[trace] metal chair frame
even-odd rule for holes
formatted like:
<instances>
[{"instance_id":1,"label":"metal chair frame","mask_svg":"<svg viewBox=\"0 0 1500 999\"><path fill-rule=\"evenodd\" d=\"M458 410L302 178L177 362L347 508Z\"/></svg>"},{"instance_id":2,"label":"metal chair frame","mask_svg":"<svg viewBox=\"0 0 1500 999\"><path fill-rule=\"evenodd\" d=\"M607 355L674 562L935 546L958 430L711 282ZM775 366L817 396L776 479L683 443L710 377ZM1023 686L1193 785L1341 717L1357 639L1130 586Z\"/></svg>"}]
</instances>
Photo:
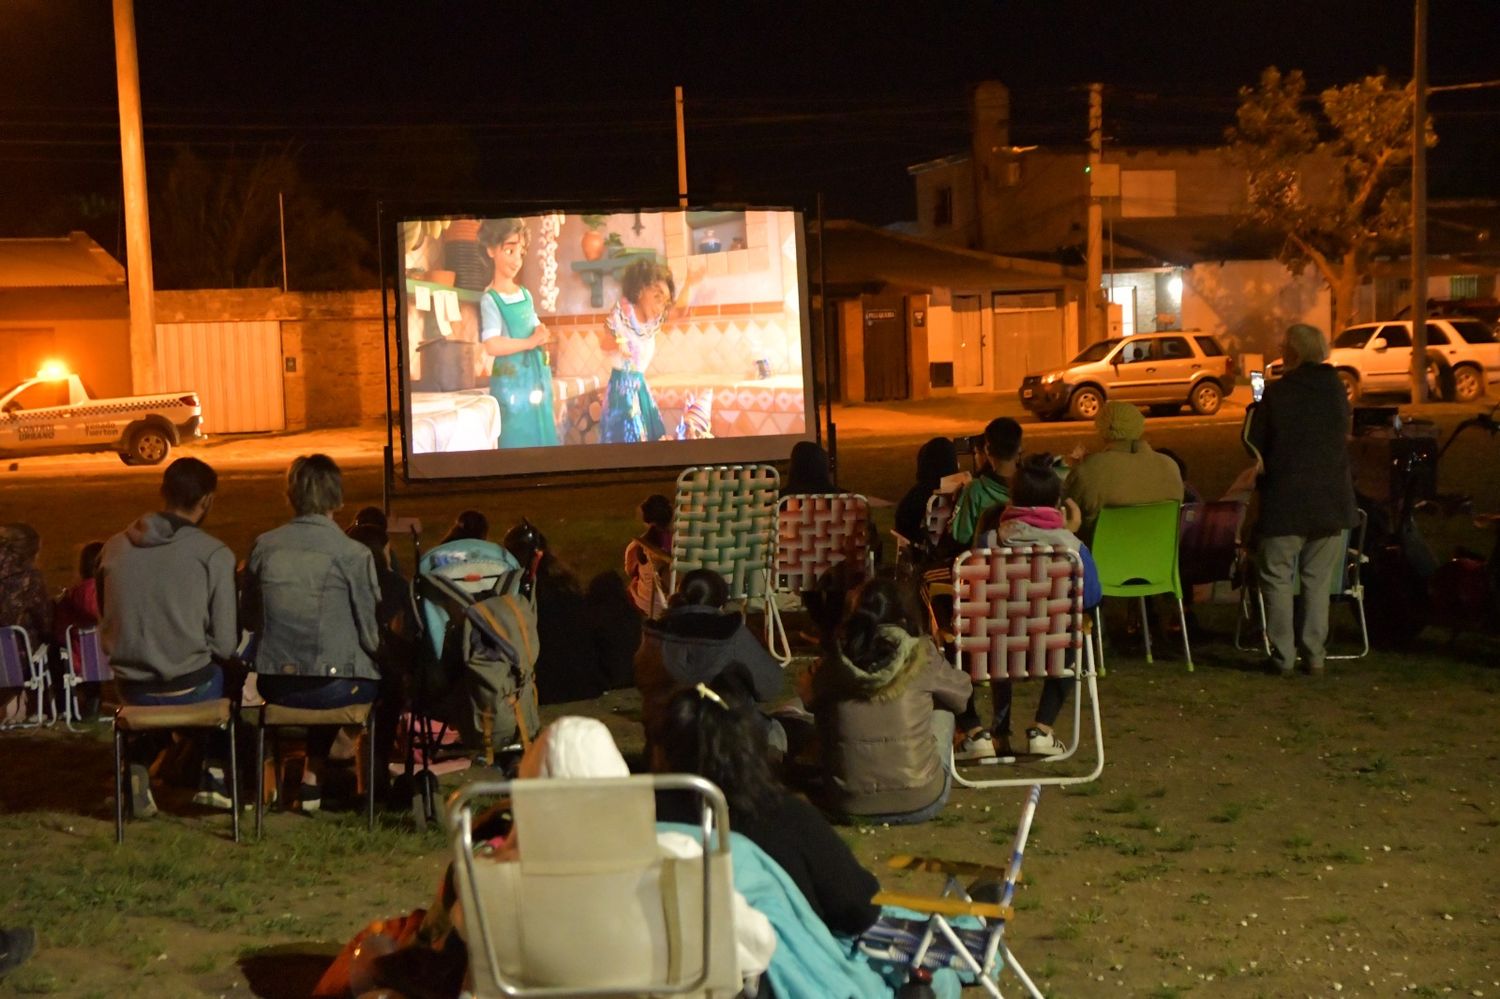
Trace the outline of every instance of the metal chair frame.
<instances>
[{"instance_id":1,"label":"metal chair frame","mask_svg":"<svg viewBox=\"0 0 1500 999\"><path fill-rule=\"evenodd\" d=\"M273 757L279 777L281 770L280 735L283 728L310 728L315 726L307 723L267 724L266 719L267 710L278 706L264 702L254 705L241 705L240 714L253 714L254 721L248 722L256 727L256 775L255 840L262 838L265 803L265 737L268 729L273 730ZM365 786L367 829L373 832L375 811L375 785L376 767L375 724L378 702L370 702L363 726L366 755ZM330 711L341 711L346 709L336 708ZM329 725L343 725L340 721Z\"/></svg>"},{"instance_id":2,"label":"metal chair frame","mask_svg":"<svg viewBox=\"0 0 1500 999\"><path fill-rule=\"evenodd\" d=\"M866 576L873 572L873 555L869 527L869 501L862 493L807 494L782 497L777 504L775 542L771 557L766 635L767 647L784 667L791 662L790 640L776 596L794 595L800 600L801 593L811 588L821 574L855 557L864 563L863 570ZM834 510L845 511L852 508L855 515L847 535L850 543L837 551L825 553L825 557L794 564L783 559L791 541L802 541L801 528L810 526L805 521L787 516L789 510L811 503L815 511L820 503Z\"/></svg>"},{"instance_id":3,"label":"metal chair frame","mask_svg":"<svg viewBox=\"0 0 1500 999\"><path fill-rule=\"evenodd\" d=\"M775 597L770 584L770 568L776 545L776 516L779 473L773 465L742 465L692 466L679 473L674 501L674 528L670 590L675 593L678 579L687 572L700 567L717 570L729 586L729 599L744 602L747 608L756 599L760 599L766 622L766 642L771 646ZM716 525L711 519L715 512L712 506L700 512L692 502L696 492L692 487L694 479L704 475L720 483L732 482L735 488L723 490L731 496L743 496L756 502L749 515L764 522L752 525L745 547L753 548L757 541L762 549L761 558L753 555L717 557L721 552L704 557L702 541ZM790 659L790 648L783 649L784 659L773 646L771 653L784 663ZM697 550L688 550L692 542Z\"/></svg>"},{"instance_id":4,"label":"metal chair frame","mask_svg":"<svg viewBox=\"0 0 1500 999\"><path fill-rule=\"evenodd\" d=\"M100 644L97 626L70 625L65 630L62 654L66 668L63 674L64 700L63 720L69 729L73 729L73 722L83 721L75 688L84 683L108 683L113 678ZM80 651L75 658L75 649Z\"/></svg>"},{"instance_id":5,"label":"metal chair frame","mask_svg":"<svg viewBox=\"0 0 1500 999\"><path fill-rule=\"evenodd\" d=\"M127 762L125 758L128 737L134 733L120 727L120 714L128 708L136 714L158 710L166 712L196 705L124 706L116 710L113 726L116 844L123 844L125 827L125 786L127 778ZM240 804L235 711L227 698L220 698L227 707L227 721L214 727L227 727L229 750L229 770L228 779L231 795L232 836L235 843L240 842ZM208 726L160 725L160 731L184 728L203 728ZM148 726L145 730L157 730L158 726Z\"/></svg>"},{"instance_id":6,"label":"metal chair frame","mask_svg":"<svg viewBox=\"0 0 1500 999\"><path fill-rule=\"evenodd\" d=\"M963 633L971 617L973 581L965 566L1017 558L1034 559L1040 557L1067 560L1071 565L1071 589L1067 648L1073 652L1073 666L1061 672L1050 671L1046 663L1035 661L1029 654L1020 673L1012 660L1008 668L1008 679L1013 682L1031 679L1074 677L1075 685L1084 688L1073 696L1073 728L1066 751L1041 760L1049 764L1067 760L1076 753L1081 741L1082 703L1085 692L1090 702L1096 759L1093 769L1084 775L973 780L961 774L951 746L946 763L955 783L971 788L1079 784L1093 781L1102 774L1105 758L1101 711L1099 701L1093 643L1089 641L1082 607L1083 565L1078 553L1065 548L1040 546L1021 546L978 549L960 554L953 563L955 667L965 670L976 684L1002 678L993 676L993 665L988 677L975 677L975 664L965 665L966 655L972 656L981 644ZM988 635L985 649L994 655L1009 635L1008 619L997 619L1002 626Z\"/></svg>"},{"instance_id":7,"label":"metal chair frame","mask_svg":"<svg viewBox=\"0 0 1500 999\"><path fill-rule=\"evenodd\" d=\"M1367 619L1364 606L1364 586L1362 580L1362 568L1369 560L1364 550L1367 530L1367 516L1364 510L1358 510L1358 524L1352 531L1345 531L1346 554L1340 572L1334 576L1329 596L1331 600L1347 600L1353 603L1361 637L1361 650L1357 653L1325 654L1325 660L1354 660L1366 657L1371 649ZM1266 628L1266 616L1264 596L1251 560L1248 564L1252 571L1247 572L1241 600L1241 612L1237 618L1234 636L1234 646L1241 652L1257 651L1257 646L1243 644L1241 638L1243 625L1252 612L1250 602L1253 596L1255 610L1258 614L1261 633L1260 649L1269 657L1272 653Z\"/></svg>"},{"instance_id":8,"label":"metal chair frame","mask_svg":"<svg viewBox=\"0 0 1500 999\"><path fill-rule=\"evenodd\" d=\"M51 681L46 665L48 646L43 643L34 647L27 631L18 625L0 626L0 656L14 657L5 667L3 676L10 674L12 679L20 679L19 683L6 684L2 689L17 689L23 691L22 721L0 725L0 729L11 729L39 727L47 723L45 718L48 704L47 694ZM24 720L26 716L24 698L29 693L36 697L36 708L34 720ZM58 720L55 705L51 711L53 721Z\"/></svg>"}]
</instances>

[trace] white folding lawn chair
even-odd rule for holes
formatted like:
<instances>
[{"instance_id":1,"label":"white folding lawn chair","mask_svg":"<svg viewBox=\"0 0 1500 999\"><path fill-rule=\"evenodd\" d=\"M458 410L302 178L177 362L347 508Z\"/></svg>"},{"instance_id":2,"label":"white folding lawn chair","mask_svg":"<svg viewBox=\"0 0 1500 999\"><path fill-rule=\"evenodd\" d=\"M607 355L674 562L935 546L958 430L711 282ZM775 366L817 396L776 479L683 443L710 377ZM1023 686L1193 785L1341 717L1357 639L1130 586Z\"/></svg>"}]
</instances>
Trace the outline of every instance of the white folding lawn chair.
<instances>
[{"instance_id":1,"label":"white folding lawn chair","mask_svg":"<svg viewBox=\"0 0 1500 999\"><path fill-rule=\"evenodd\" d=\"M950 753L949 766L955 782L970 788L1040 784L1074 784L1092 781L1102 773L1105 756L1093 645L1087 638L1088 619L1083 610L1084 569L1078 553L1063 547L1033 546L979 549L962 553L953 564L955 666L966 671L975 684L1074 677L1073 725L1066 751L1045 759L1050 764L1071 758L1080 744L1083 700L1086 694L1091 708L1096 760L1093 770L1083 775L1031 776L977 780L964 777Z\"/></svg>"},{"instance_id":2,"label":"white folding lawn chair","mask_svg":"<svg viewBox=\"0 0 1500 999\"><path fill-rule=\"evenodd\" d=\"M458 910L454 923L465 936L470 959L470 987L477 998L672 995L725 999L741 992L736 956L728 809L721 791L703 778L689 775L658 775L607 779L546 779L469 783L453 794L448 806ZM656 791L692 791L704 801L720 835L704 837L707 847L697 857L668 857L658 846L655 822ZM473 811L476 798L510 797L517 848L515 859L499 859L473 840Z\"/></svg>"},{"instance_id":3,"label":"white folding lawn chair","mask_svg":"<svg viewBox=\"0 0 1500 999\"><path fill-rule=\"evenodd\" d=\"M869 504L865 496L854 493L796 495L782 498L778 506L776 544L771 573L772 599L768 601L767 644L784 666L791 661L790 643L777 597L790 597L800 601L802 593L815 589L819 577L840 564L856 567L855 578L865 578L873 570L869 526Z\"/></svg>"},{"instance_id":4,"label":"white folding lawn chair","mask_svg":"<svg viewBox=\"0 0 1500 999\"><path fill-rule=\"evenodd\" d=\"M50 683L47 667L48 647L44 644L34 647L27 631L21 627L12 625L0 627L0 690L21 690L22 696L19 721L1 725L0 728L38 727L44 724L48 705L47 691ZM35 717L28 722L25 701L27 696L35 698ZM57 713L54 706L52 713L55 722Z\"/></svg>"},{"instance_id":5,"label":"white folding lawn chair","mask_svg":"<svg viewBox=\"0 0 1500 999\"><path fill-rule=\"evenodd\" d=\"M779 472L771 465L692 466L679 474L676 491L670 591L675 592L679 578L698 567L716 570L725 580L731 600L743 601L748 611L750 603L759 599L765 612L767 643L772 631L773 600L768 578L775 534Z\"/></svg>"}]
</instances>

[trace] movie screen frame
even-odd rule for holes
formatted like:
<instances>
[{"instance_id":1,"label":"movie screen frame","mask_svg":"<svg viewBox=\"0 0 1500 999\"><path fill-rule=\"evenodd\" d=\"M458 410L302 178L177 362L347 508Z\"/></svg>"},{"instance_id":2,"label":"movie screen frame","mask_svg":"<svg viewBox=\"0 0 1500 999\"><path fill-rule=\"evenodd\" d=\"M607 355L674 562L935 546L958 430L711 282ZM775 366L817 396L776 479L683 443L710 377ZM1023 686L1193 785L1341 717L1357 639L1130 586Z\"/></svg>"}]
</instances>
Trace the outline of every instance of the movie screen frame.
<instances>
[{"instance_id":1,"label":"movie screen frame","mask_svg":"<svg viewBox=\"0 0 1500 999\"><path fill-rule=\"evenodd\" d=\"M396 257L393 373L401 434L401 474L407 481L464 479L784 460L796 442L818 438L809 301L809 267L804 212L788 207L689 208L570 202L551 209L536 205L401 209L382 221ZM525 348L510 344L525 327L534 331Z\"/></svg>"}]
</instances>

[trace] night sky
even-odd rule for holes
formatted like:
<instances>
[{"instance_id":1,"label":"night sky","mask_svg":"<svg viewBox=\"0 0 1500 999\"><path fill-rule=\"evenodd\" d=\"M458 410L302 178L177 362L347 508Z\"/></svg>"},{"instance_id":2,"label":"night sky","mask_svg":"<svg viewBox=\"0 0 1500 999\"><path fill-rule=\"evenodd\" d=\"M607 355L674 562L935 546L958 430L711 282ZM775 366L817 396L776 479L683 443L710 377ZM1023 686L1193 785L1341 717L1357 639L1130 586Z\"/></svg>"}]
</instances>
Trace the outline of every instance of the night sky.
<instances>
[{"instance_id":1,"label":"night sky","mask_svg":"<svg viewBox=\"0 0 1500 999\"><path fill-rule=\"evenodd\" d=\"M965 3L672 3L246 2L136 0L148 168L155 183L182 143L209 161L287 150L312 189L372 233L377 199L447 201L618 198L666 201L676 193L671 87L686 87L690 186L697 200L803 201L822 191L828 215L883 223L913 216L909 164L966 148L966 86L989 77L1011 87L1015 142L1079 145L1085 137L1085 83L1104 81L1106 140L1122 144L1215 143L1232 119L1236 90L1269 64L1305 70L1314 89L1385 69L1405 79L1411 68L1411 4L1406 0ZM84 226L111 251L118 245L118 140L109 0L7 0L0 8L0 235L56 234ZM1433 197L1500 196L1500 89L1432 98L1440 145L1433 155ZM1500 78L1500 1L1431 0L1431 75L1433 84Z\"/></svg>"}]
</instances>

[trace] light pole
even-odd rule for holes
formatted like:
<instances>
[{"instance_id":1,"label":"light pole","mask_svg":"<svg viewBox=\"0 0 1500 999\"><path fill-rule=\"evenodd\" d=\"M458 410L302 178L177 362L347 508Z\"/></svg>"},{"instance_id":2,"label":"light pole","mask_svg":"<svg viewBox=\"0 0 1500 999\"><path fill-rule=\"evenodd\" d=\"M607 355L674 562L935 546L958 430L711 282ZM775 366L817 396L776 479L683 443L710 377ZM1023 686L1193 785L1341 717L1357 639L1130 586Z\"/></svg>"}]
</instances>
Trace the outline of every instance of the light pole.
<instances>
[{"instance_id":1,"label":"light pole","mask_svg":"<svg viewBox=\"0 0 1500 999\"><path fill-rule=\"evenodd\" d=\"M1412 287L1411 317L1412 323L1411 395L1413 403L1425 402L1427 398L1427 345L1426 328L1427 268L1426 263L1427 241L1426 116L1427 88L1427 0L1414 0L1414 54L1413 107L1411 283Z\"/></svg>"},{"instance_id":2,"label":"light pole","mask_svg":"<svg viewBox=\"0 0 1500 999\"><path fill-rule=\"evenodd\" d=\"M133 391L140 393L154 390L155 360L153 279L134 15L132 0L113 0L113 15L119 111L130 324L130 354Z\"/></svg>"}]
</instances>

